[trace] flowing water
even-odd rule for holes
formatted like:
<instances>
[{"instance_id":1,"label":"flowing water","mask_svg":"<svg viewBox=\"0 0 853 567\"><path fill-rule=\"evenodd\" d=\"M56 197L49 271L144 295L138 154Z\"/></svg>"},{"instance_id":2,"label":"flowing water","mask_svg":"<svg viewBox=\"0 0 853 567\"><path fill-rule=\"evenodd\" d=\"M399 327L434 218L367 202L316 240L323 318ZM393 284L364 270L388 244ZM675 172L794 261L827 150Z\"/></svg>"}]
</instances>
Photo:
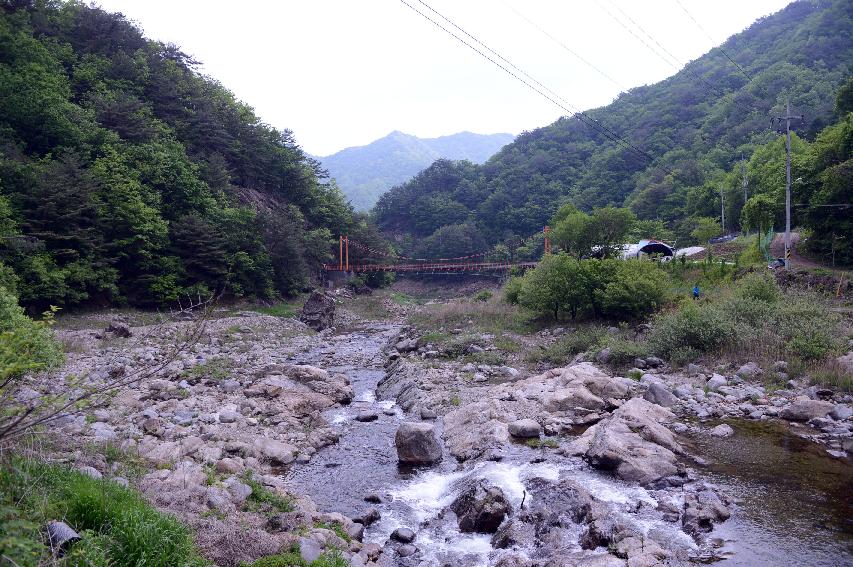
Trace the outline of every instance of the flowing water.
<instances>
[{"instance_id":1,"label":"flowing water","mask_svg":"<svg viewBox=\"0 0 853 567\"><path fill-rule=\"evenodd\" d=\"M295 361L347 374L356 393L351 405L326 412L326 419L342 433L339 442L318 452L308 464L294 466L286 477L294 489L310 496L321 510L356 517L375 507L382 517L365 531L364 541L383 545L396 527L410 527L418 533L416 543L425 560L435 565L487 566L497 558L488 535L460 533L452 514L443 514L467 478L487 478L502 489L515 508L532 497L525 489L526 481L535 477L553 480L568 477L578 481L596 498L613 502L625 511L651 510L636 517L645 530L655 530L681 547L696 550L696 544L674 524L663 521L653 510L656 503L651 493L588 468L582 461L558 456L553 451L512 444L501 461L458 464L448 455L437 466L416 470L398 466L393 434L406 416L391 400L376 400L375 387L384 374L381 348L396 332L395 326L379 324L330 337L328 346L301 354ZM784 427L733 422L737 434L729 439L696 437L693 448L713 464L699 474L722 487L740 501L731 519L719 526L711 536L721 541L722 565L853 565L853 466L830 458L820 447L787 433ZM378 420L364 424L354 419L364 409L378 412ZM382 504L369 504L363 499L369 495L380 495Z\"/></svg>"}]
</instances>

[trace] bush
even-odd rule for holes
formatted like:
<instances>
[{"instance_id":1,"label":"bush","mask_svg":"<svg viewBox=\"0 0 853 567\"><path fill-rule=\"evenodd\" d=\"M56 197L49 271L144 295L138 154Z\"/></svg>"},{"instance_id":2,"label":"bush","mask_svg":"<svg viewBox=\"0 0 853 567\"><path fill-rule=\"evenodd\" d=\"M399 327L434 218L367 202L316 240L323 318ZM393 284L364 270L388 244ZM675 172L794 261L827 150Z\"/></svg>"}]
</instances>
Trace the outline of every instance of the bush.
<instances>
[{"instance_id":1,"label":"bush","mask_svg":"<svg viewBox=\"0 0 853 567\"><path fill-rule=\"evenodd\" d=\"M649 348L647 343L616 337L607 341L607 347L610 352L610 365L617 368L632 365L635 359L644 357L649 355Z\"/></svg>"},{"instance_id":2,"label":"bush","mask_svg":"<svg viewBox=\"0 0 853 567\"><path fill-rule=\"evenodd\" d=\"M594 291L602 312L606 316L623 320L636 318L650 313L661 307L665 300L668 281L667 274L654 263L646 260L626 260L618 263L613 279L605 283L603 289Z\"/></svg>"},{"instance_id":3,"label":"bush","mask_svg":"<svg viewBox=\"0 0 853 567\"><path fill-rule=\"evenodd\" d=\"M519 304L519 297L521 293L523 282L522 276L513 276L508 280L504 286L503 293L504 300L508 303L515 305Z\"/></svg>"},{"instance_id":4,"label":"bush","mask_svg":"<svg viewBox=\"0 0 853 567\"><path fill-rule=\"evenodd\" d=\"M486 302L490 300L493 296L493 292L489 290L482 290L473 295L473 300L482 302Z\"/></svg>"},{"instance_id":5,"label":"bush","mask_svg":"<svg viewBox=\"0 0 853 567\"><path fill-rule=\"evenodd\" d=\"M733 324L715 304L706 303L687 302L678 309L660 314L654 319L648 342L652 353L668 358L670 353L678 349L690 348L702 353L714 351L735 340L737 336Z\"/></svg>"},{"instance_id":6,"label":"bush","mask_svg":"<svg viewBox=\"0 0 853 567\"><path fill-rule=\"evenodd\" d=\"M591 311L596 315L625 320L639 317L658 309L665 301L668 284L668 276L657 264L644 260L577 260L563 253L548 257L521 279L520 285L514 282L504 293L509 300L517 299L521 304L540 314L549 314L559 321L560 314L568 312L573 319L582 311Z\"/></svg>"},{"instance_id":7,"label":"bush","mask_svg":"<svg viewBox=\"0 0 853 567\"><path fill-rule=\"evenodd\" d=\"M745 299L770 303L776 303L781 297L781 291L772 276L766 272L762 273L754 272L739 280L736 285L736 295Z\"/></svg>"},{"instance_id":8,"label":"bush","mask_svg":"<svg viewBox=\"0 0 853 567\"><path fill-rule=\"evenodd\" d=\"M15 457L0 470L0 505L5 510L13 509L17 520L10 522L8 515L0 514L0 534L17 533L17 544L4 537L0 539L0 554L13 559L20 567L41 565L49 556L49 550L43 545L27 547L28 542L40 542L39 531L31 526L41 526L50 519L61 519L84 536L71 550L69 564L119 567L147 565L202 566L207 564L194 550L191 532L174 517L159 512L148 504L134 491L107 480L93 478L68 468Z\"/></svg>"},{"instance_id":9,"label":"bush","mask_svg":"<svg viewBox=\"0 0 853 567\"><path fill-rule=\"evenodd\" d=\"M55 366L62 362L63 356L60 346L53 338L50 328L54 311L47 312L43 321L34 321L25 315L23 309L17 304L17 298L4 288L0 286L0 379L16 376L31 370L41 370Z\"/></svg>"}]
</instances>

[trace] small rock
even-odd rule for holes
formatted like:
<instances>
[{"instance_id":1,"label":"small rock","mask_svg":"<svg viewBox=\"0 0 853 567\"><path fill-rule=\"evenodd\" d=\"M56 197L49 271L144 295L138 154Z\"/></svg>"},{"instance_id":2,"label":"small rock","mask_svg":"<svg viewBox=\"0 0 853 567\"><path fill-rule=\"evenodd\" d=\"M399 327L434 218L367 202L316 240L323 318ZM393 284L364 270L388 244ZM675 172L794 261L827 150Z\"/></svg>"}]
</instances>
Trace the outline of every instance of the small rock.
<instances>
[{"instance_id":1,"label":"small rock","mask_svg":"<svg viewBox=\"0 0 853 567\"><path fill-rule=\"evenodd\" d=\"M309 564L317 560L322 553L323 549L317 541L313 539L305 537L299 538L299 545L300 555L303 561Z\"/></svg>"},{"instance_id":2,"label":"small rock","mask_svg":"<svg viewBox=\"0 0 853 567\"><path fill-rule=\"evenodd\" d=\"M420 411L420 415L422 420L433 420L437 418L437 415L435 411L429 408L423 407Z\"/></svg>"},{"instance_id":3,"label":"small rock","mask_svg":"<svg viewBox=\"0 0 853 567\"><path fill-rule=\"evenodd\" d=\"M511 436L521 438L539 438L541 431L541 427L539 423L532 419L523 419L512 422L508 426L508 430Z\"/></svg>"},{"instance_id":4,"label":"small rock","mask_svg":"<svg viewBox=\"0 0 853 567\"><path fill-rule=\"evenodd\" d=\"M366 528L382 518L380 513L376 508L372 508L360 516L352 519L353 521L361 524L363 524Z\"/></svg>"},{"instance_id":5,"label":"small rock","mask_svg":"<svg viewBox=\"0 0 853 567\"><path fill-rule=\"evenodd\" d=\"M707 386L708 390L713 391L717 391L721 386L725 386L728 382L724 376L717 374L713 374L711 378L707 382Z\"/></svg>"},{"instance_id":6,"label":"small rock","mask_svg":"<svg viewBox=\"0 0 853 567\"><path fill-rule=\"evenodd\" d=\"M241 388L241 384L237 380L231 379L226 379L219 383L219 389L226 393L232 393L237 391Z\"/></svg>"},{"instance_id":7,"label":"small rock","mask_svg":"<svg viewBox=\"0 0 853 567\"><path fill-rule=\"evenodd\" d=\"M417 552L417 548L413 545L409 544L405 544L400 546L397 550L397 554L403 557L407 557L413 555Z\"/></svg>"},{"instance_id":8,"label":"small rock","mask_svg":"<svg viewBox=\"0 0 853 567\"><path fill-rule=\"evenodd\" d=\"M734 430L727 424L720 424L710 430L710 434L713 436L724 438L732 436L734 434Z\"/></svg>"},{"instance_id":9,"label":"small rock","mask_svg":"<svg viewBox=\"0 0 853 567\"><path fill-rule=\"evenodd\" d=\"M369 494L364 497L364 501L371 503L377 504L382 503L382 499L380 495L376 494Z\"/></svg>"},{"instance_id":10,"label":"small rock","mask_svg":"<svg viewBox=\"0 0 853 567\"><path fill-rule=\"evenodd\" d=\"M111 478L112 481L124 487L128 487L129 483L128 479L124 478L124 477L117 476Z\"/></svg>"},{"instance_id":11,"label":"small rock","mask_svg":"<svg viewBox=\"0 0 853 567\"><path fill-rule=\"evenodd\" d=\"M663 366L664 362L663 360L655 356L650 356L645 359L646 364L650 367L657 368Z\"/></svg>"},{"instance_id":12,"label":"small rock","mask_svg":"<svg viewBox=\"0 0 853 567\"><path fill-rule=\"evenodd\" d=\"M355 418L356 421L363 422L370 422L375 421L379 418L377 412L370 410L364 410L359 412Z\"/></svg>"},{"instance_id":13,"label":"small rock","mask_svg":"<svg viewBox=\"0 0 853 567\"><path fill-rule=\"evenodd\" d=\"M396 529L390 534L390 538L395 541L402 543L410 543L415 540L416 535L414 531L408 528L402 527Z\"/></svg>"},{"instance_id":14,"label":"small rock","mask_svg":"<svg viewBox=\"0 0 853 567\"><path fill-rule=\"evenodd\" d=\"M241 414L233 410L222 410L219 414L219 421L222 423L233 423L237 421L241 416Z\"/></svg>"},{"instance_id":15,"label":"small rock","mask_svg":"<svg viewBox=\"0 0 853 567\"><path fill-rule=\"evenodd\" d=\"M671 407L676 405L679 403L678 398L668 391L664 385L658 382L652 382L643 396L645 400L664 407Z\"/></svg>"},{"instance_id":16,"label":"small rock","mask_svg":"<svg viewBox=\"0 0 853 567\"><path fill-rule=\"evenodd\" d=\"M98 470L93 467L89 466L80 466L77 470L81 473L92 478L97 479L101 479L103 475Z\"/></svg>"},{"instance_id":17,"label":"small rock","mask_svg":"<svg viewBox=\"0 0 853 567\"><path fill-rule=\"evenodd\" d=\"M832 410L829 414L832 418L836 420L841 421L845 420L853 416L853 408L850 406L842 404L837 404Z\"/></svg>"}]
</instances>

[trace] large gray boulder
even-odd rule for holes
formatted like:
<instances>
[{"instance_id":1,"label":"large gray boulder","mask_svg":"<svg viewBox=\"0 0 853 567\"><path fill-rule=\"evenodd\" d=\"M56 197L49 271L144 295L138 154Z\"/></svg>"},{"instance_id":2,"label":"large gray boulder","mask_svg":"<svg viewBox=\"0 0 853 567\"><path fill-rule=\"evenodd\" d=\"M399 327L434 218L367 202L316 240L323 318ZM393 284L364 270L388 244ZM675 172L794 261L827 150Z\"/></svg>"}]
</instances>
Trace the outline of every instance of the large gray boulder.
<instances>
[{"instance_id":1,"label":"large gray boulder","mask_svg":"<svg viewBox=\"0 0 853 567\"><path fill-rule=\"evenodd\" d=\"M541 432L541 427L539 423L532 419L522 419L513 422L508 425L508 431L513 437L522 438L538 438Z\"/></svg>"},{"instance_id":2,"label":"large gray boulder","mask_svg":"<svg viewBox=\"0 0 853 567\"><path fill-rule=\"evenodd\" d=\"M792 421L808 421L815 418L824 418L835 408L834 404L830 402L818 400L814 400L803 397L798 397L792 404L781 411L780 416L784 419Z\"/></svg>"},{"instance_id":3,"label":"large gray boulder","mask_svg":"<svg viewBox=\"0 0 853 567\"><path fill-rule=\"evenodd\" d=\"M665 407L671 407L677 405L679 402L678 398L674 395L660 382L652 382L644 395L644 399L652 403Z\"/></svg>"},{"instance_id":4,"label":"large gray boulder","mask_svg":"<svg viewBox=\"0 0 853 567\"><path fill-rule=\"evenodd\" d=\"M304 305L300 319L304 323L316 331L320 331L330 327L333 325L335 310L335 302L332 296L320 290L313 291Z\"/></svg>"},{"instance_id":5,"label":"large gray boulder","mask_svg":"<svg viewBox=\"0 0 853 567\"><path fill-rule=\"evenodd\" d=\"M418 465L435 463L442 460L442 447L435 434L433 424L407 422L400 425L395 436L395 442L398 458L401 463Z\"/></svg>"},{"instance_id":6,"label":"large gray boulder","mask_svg":"<svg viewBox=\"0 0 853 567\"><path fill-rule=\"evenodd\" d=\"M449 507L457 515L459 528L463 532L494 533L512 509L502 490L483 479L477 479L462 490L460 494Z\"/></svg>"},{"instance_id":7,"label":"large gray boulder","mask_svg":"<svg viewBox=\"0 0 853 567\"><path fill-rule=\"evenodd\" d=\"M665 477L675 475L679 470L676 464L676 455L684 453L675 436L664 424L673 422L676 416L669 410L640 398L634 398L626 402L609 417L587 429L585 433L569 445L564 452L574 455L581 455L595 467L611 471L624 480L648 484Z\"/></svg>"}]
</instances>

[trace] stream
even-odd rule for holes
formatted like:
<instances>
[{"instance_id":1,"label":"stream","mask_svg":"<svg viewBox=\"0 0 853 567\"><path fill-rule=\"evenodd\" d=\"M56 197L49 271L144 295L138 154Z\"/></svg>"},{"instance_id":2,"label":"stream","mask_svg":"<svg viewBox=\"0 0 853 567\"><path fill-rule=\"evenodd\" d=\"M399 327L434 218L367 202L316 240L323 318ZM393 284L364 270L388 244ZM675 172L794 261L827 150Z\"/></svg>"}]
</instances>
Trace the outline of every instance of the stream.
<instances>
[{"instance_id":1,"label":"stream","mask_svg":"<svg viewBox=\"0 0 853 567\"><path fill-rule=\"evenodd\" d=\"M489 566L503 553L490 545L491 535L460 533L453 514L444 513L467 478L486 478L502 489L515 509L532 498L525 485L532 478L555 480L571 477L598 499L615 503L621 511L630 512L647 533L650 529L698 559L710 556L674 523L666 522L655 510L656 500L648 491L592 469L581 460L560 456L550 449L511 444L500 462L458 463L448 455L433 467L414 469L398 466L394 441L395 429L407 418L392 400L376 400L376 385L384 375L382 348L399 329L391 324L372 323L330 336L325 346L295 356L294 362L313 365L348 375L355 393L352 404L327 411L324 418L341 432L339 442L321 450L306 464L294 465L285 478L293 490L309 495L321 510L356 517L375 507L382 517L365 530L364 541L384 545L394 528L409 527L417 533L415 544L421 552L422 565ZM853 468L849 462L832 459L821 448L790 433L784 425L761 422L730 422L737 434L728 440L699 435L690 441L695 451L709 461L709 466L698 471L701 478L720 486L737 501L731 518L716 527L707 539L714 544L713 559L724 565L853 565ZM366 410L378 414L376 421L362 422L354 418ZM371 504L364 500L369 494L381 497L381 503Z\"/></svg>"}]
</instances>

